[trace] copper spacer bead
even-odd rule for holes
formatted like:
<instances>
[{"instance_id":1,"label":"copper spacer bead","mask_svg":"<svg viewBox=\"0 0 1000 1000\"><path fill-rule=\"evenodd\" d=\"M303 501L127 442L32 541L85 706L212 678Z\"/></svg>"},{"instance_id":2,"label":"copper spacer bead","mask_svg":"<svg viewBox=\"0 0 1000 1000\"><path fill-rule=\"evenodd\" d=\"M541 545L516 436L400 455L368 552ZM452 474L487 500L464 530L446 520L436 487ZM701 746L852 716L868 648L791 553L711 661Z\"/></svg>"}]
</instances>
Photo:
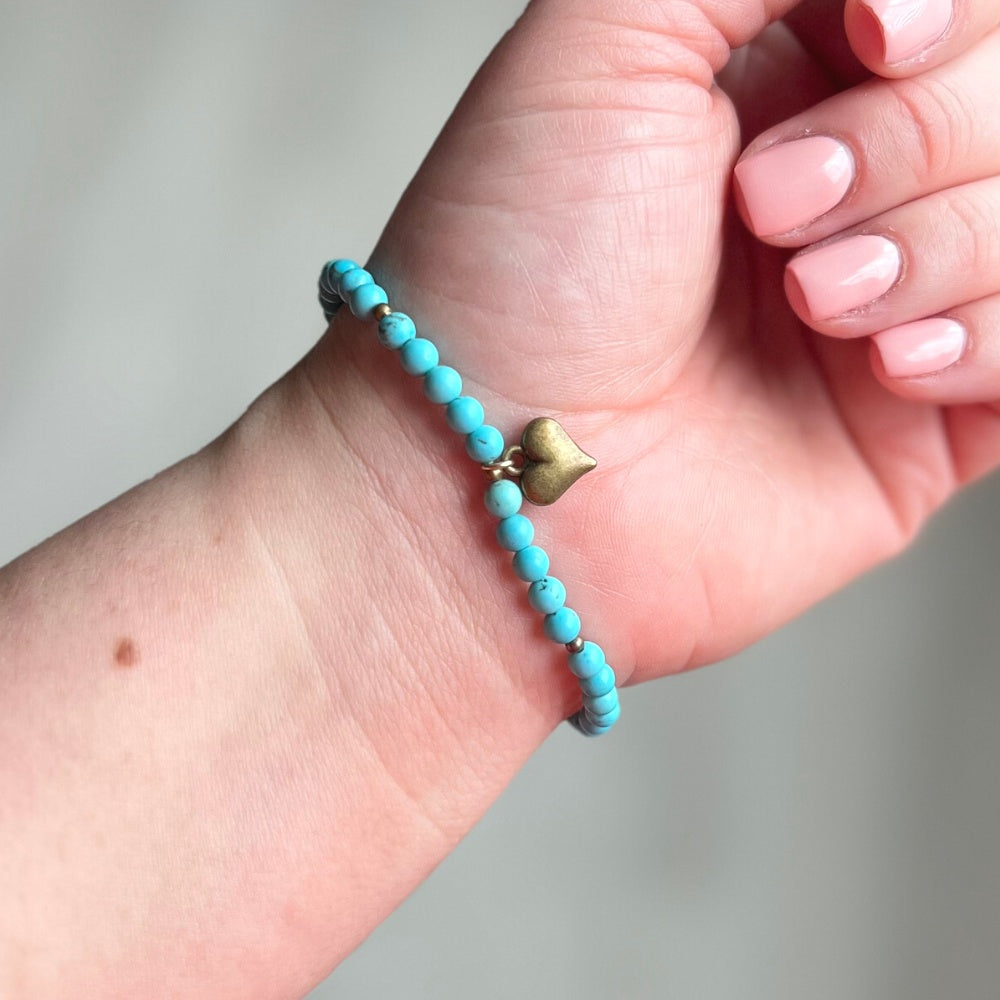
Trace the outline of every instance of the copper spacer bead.
<instances>
[{"instance_id":1,"label":"copper spacer bead","mask_svg":"<svg viewBox=\"0 0 1000 1000\"><path fill-rule=\"evenodd\" d=\"M372 308L372 315L376 322L380 321L384 317L393 313L391 308L387 303L382 303Z\"/></svg>"}]
</instances>

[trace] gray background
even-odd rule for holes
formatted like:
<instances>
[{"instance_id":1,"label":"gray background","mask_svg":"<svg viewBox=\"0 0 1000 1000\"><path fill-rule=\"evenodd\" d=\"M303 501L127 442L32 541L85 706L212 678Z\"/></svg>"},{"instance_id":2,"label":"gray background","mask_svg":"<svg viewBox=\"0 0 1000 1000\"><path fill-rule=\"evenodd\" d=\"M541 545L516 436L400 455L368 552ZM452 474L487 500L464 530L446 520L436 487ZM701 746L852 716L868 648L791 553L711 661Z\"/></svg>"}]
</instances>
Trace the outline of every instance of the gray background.
<instances>
[{"instance_id":1,"label":"gray background","mask_svg":"<svg viewBox=\"0 0 1000 1000\"><path fill-rule=\"evenodd\" d=\"M451 858L311 997L551 998L995 998L1000 992L1000 776L1000 708L997 483L977 488L935 521L914 550L728 664L625 693L625 724L601 745L558 732ZM400 192L479 61L520 10L515 2L186 2L162 5L106 0L59 4L2 0L0 15L0 563L216 435L322 332L312 286L320 263L333 254L366 255Z\"/></svg>"}]
</instances>

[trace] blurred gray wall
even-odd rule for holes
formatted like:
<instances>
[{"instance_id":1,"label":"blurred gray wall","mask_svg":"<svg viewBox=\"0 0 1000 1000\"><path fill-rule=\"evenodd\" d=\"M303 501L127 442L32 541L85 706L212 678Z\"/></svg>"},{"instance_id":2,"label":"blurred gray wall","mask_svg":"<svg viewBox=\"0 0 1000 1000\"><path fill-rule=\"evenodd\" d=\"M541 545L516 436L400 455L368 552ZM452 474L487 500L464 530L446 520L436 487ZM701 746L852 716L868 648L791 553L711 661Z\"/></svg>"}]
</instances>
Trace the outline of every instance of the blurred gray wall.
<instances>
[{"instance_id":1,"label":"blurred gray wall","mask_svg":"<svg viewBox=\"0 0 1000 1000\"><path fill-rule=\"evenodd\" d=\"M626 723L602 745L557 733L456 853L311 998L678 998L759 1000L891 998L996 998L1000 993L1000 674L996 664L1000 640L1000 482L978 488L933 523L916 549L728 664L625 693ZM519 11L517 2L175 2L3 0L0 20L0 563L208 440L299 357L322 331L312 285L321 262L335 253L365 258L394 202L477 64Z\"/></svg>"}]
</instances>

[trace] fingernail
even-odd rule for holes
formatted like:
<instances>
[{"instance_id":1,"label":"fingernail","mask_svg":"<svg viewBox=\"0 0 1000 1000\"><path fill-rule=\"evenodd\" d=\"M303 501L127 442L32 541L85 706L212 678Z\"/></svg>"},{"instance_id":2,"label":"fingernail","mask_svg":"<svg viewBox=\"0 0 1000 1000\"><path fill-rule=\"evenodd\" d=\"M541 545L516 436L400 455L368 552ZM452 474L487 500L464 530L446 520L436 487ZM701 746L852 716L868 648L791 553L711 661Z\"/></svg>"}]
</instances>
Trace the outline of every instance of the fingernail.
<instances>
[{"instance_id":1,"label":"fingernail","mask_svg":"<svg viewBox=\"0 0 1000 1000\"><path fill-rule=\"evenodd\" d=\"M759 236L779 235L801 227L821 216L839 203L851 185L854 169L851 153L843 144L829 137L817 135L773 145L741 161L734 169L734 180L753 232Z\"/></svg>"},{"instance_id":2,"label":"fingernail","mask_svg":"<svg viewBox=\"0 0 1000 1000\"><path fill-rule=\"evenodd\" d=\"M861 9L870 14L881 37L883 60L886 64L893 64L910 59L920 54L943 35L951 21L953 12L950 0L860 0Z\"/></svg>"},{"instance_id":3,"label":"fingernail","mask_svg":"<svg viewBox=\"0 0 1000 1000\"><path fill-rule=\"evenodd\" d=\"M941 371L957 362L964 353L967 343L967 332L961 324L951 319L937 317L915 321L885 330L872 336L887 374L893 378L908 378L926 375Z\"/></svg>"},{"instance_id":4,"label":"fingernail","mask_svg":"<svg viewBox=\"0 0 1000 1000\"><path fill-rule=\"evenodd\" d=\"M861 235L838 241L794 258L787 263L785 275L785 291L796 312L812 321L830 319L869 303L886 293L897 280L901 269L901 255L895 243L881 236Z\"/></svg>"}]
</instances>

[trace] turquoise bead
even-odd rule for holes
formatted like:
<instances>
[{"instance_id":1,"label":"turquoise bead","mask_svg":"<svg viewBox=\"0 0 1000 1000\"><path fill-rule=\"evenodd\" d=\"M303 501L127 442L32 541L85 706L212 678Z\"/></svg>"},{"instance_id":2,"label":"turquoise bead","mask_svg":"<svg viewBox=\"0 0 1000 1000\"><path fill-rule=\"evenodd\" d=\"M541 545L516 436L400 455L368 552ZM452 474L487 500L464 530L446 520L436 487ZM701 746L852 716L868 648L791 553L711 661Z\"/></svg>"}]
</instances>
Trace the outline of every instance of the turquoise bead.
<instances>
[{"instance_id":1,"label":"turquoise bead","mask_svg":"<svg viewBox=\"0 0 1000 1000\"><path fill-rule=\"evenodd\" d=\"M377 306L388 302L387 292L380 286L373 283L359 286L352 291L349 296L349 306L354 316L360 319L371 319L372 310Z\"/></svg>"},{"instance_id":2,"label":"turquoise bead","mask_svg":"<svg viewBox=\"0 0 1000 1000\"><path fill-rule=\"evenodd\" d=\"M607 712L599 714L595 714L585 709L584 713L586 718L595 726L605 730L609 728L617 721L620 716L620 702L616 701L611 709Z\"/></svg>"},{"instance_id":3,"label":"turquoise bead","mask_svg":"<svg viewBox=\"0 0 1000 1000\"><path fill-rule=\"evenodd\" d=\"M415 337L416 333L415 325L410 317L400 312L393 312L384 316L379 320L377 334L379 341L384 347L394 350L398 350Z\"/></svg>"},{"instance_id":4,"label":"turquoise bead","mask_svg":"<svg viewBox=\"0 0 1000 1000\"><path fill-rule=\"evenodd\" d=\"M564 606L553 613L547 615L543 620L543 629L547 637L553 641L564 644L573 641L579 634L581 626L578 614L570 608Z\"/></svg>"},{"instance_id":5,"label":"turquoise bead","mask_svg":"<svg viewBox=\"0 0 1000 1000\"><path fill-rule=\"evenodd\" d=\"M409 374L415 376L423 376L438 364L439 355L436 347L431 341L418 337L405 342L400 351L400 358L403 369Z\"/></svg>"},{"instance_id":6,"label":"turquoise bead","mask_svg":"<svg viewBox=\"0 0 1000 1000\"><path fill-rule=\"evenodd\" d=\"M575 728L584 735L588 737L596 737L602 735L608 731L605 727L595 727L582 712L579 717L574 717L571 721Z\"/></svg>"},{"instance_id":7,"label":"turquoise bead","mask_svg":"<svg viewBox=\"0 0 1000 1000\"><path fill-rule=\"evenodd\" d=\"M430 401L439 404L447 404L458 398L461 393L462 383L461 377L456 370L448 366L437 365L429 370L424 377L424 388L425 394Z\"/></svg>"},{"instance_id":8,"label":"turquoise bead","mask_svg":"<svg viewBox=\"0 0 1000 1000\"><path fill-rule=\"evenodd\" d=\"M367 284L374 284L374 280L371 274L361 268L355 268L346 272L341 276L337 289L338 293L345 302L349 301L350 295L355 289Z\"/></svg>"},{"instance_id":9,"label":"turquoise bead","mask_svg":"<svg viewBox=\"0 0 1000 1000\"><path fill-rule=\"evenodd\" d=\"M324 267L320 275L319 286L321 294L327 299L335 297L340 298L337 289L338 283L343 270L337 270L337 264L350 265L344 269L355 269L358 265L352 261L329 261Z\"/></svg>"},{"instance_id":10,"label":"turquoise bead","mask_svg":"<svg viewBox=\"0 0 1000 1000\"><path fill-rule=\"evenodd\" d=\"M342 305L342 301L338 295L326 292L321 288L319 294L318 299L325 318L330 321L338 309Z\"/></svg>"},{"instance_id":11,"label":"turquoise bead","mask_svg":"<svg viewBox=\"0 0 1000 1000\"><path fill-rule=\"evenodd\" d=\"M486 491L484 502L486 509L494 516L501 519L513 516L520 510L522 503L522 494L520 489L512 480L504 479L490 484Z\"/></svg>"},{"instance_id":12,"label":"turquoise bead","mask_svg":"<svg viewBox=\"0 0 1000 1000\"><path fill-rule=\"evenodd\" d=\"M592 717L600 716L611 712L619 703L618 694L616 689L612 688L609 692L599 696L585 696L583 700L585 709L588 715Z\"/></svg>"},{"instance_id":13,"label":"turquoise bead","mask_svg":"<svg viewBox=\"0 0 1000 1000\"><path fill-rule=\"evenodd\" d=\"M533 539L534 529L530 520L521 514L515 514L501 520L497 527L496 536L501 547L510 551L518 551L530 545Z\"/></svg>"},{"instance_id":14,"label":"turquoise bead","mask_svg":"<svg viewBox=\"0 0 1000 1000\"><path fill-rule=\"evenodd\" d=\"M446 410L446 419L450 428L458 433L465 435L472 433L483 425L485 413L482 404L475 398L467 396L460 396L448 404Z\"/></svg>"},{"instance_id":15,"label":"turquoise bead","mask_svg":"<svg viewBox=\"0 0 1000 1000\"><path fill-rule=\"evenodd\" d=\"M605 694L614 689L616 681L614 671L609 665L605 664L596 673L589 677L580 679L579 686L584 696L591 697L598 697Z\"/></svg>"},{"instance_id":16,"label":"turquoise bead","mask_svg":"<svg viewBox=\"0 0 1000 1000\"><path fill-rule=\"evenodd\" d=\"M360 266L355 261L348 259L336 259L327 263L327 269L331 274L342 275L348 271L356 269Z\"/></svg>"},{"instance_id":17,"label":"turquoise bead","mask_svg":"<svg viewBox=\"0 0 1000 1000\"><path fill-rule=\"evenodd\" d=\"M597 674L606 663L605 653L599 645L590 641L585 641L583 648L580 652L570 654L568 660L570 671L581 680L592 677Z\"/></svg>"},{"instance_id":18,"label":"turquoise bead","mask_svg":"<svg viewBox=\"0 0 1000 1000\"><path fill-rule=\"evenodd\" d=\"M606 733L620 717L620 705L616 704L610 712L599 715L591 715L585 709L580 715L578 723L579 728L588 735L596 736Z\"/></svg>"},{"instance_id":19,"label":"turquoise bead","mask_svg":"<svg viewBox=\"0 0 1000 1000\"><path fill-rule=\"evenodd\" d=\"M550 564L549 556L543 549L537 546L531 545L515 553L513 560L514 573L522 580L531 583L536 581L547 575Z\"/></svg>"},{"instance_id":20,"label":"turquoise bead","mask_svg":"<svg viewBox=\"0 0 1000 1000\"><path fill-rule=\"evenodd\" d=\"M566 599L566 590L561 581L554 577L547 576L531 584L528 591L528 601L536 611L546 615L552 614L564 606Z\"/></svg>"},{"instance_id":21,"label":"turquoise bead","mask_svg":"<svg viewBox=\"0 0 1000 1000\"><path fill-rule=\"evenodd\" d=\"M340 300L339 283L342 275L348 271L357 269L358 265L353 261L344 259L327 261L321 273L319 284L321 299L327 301L334 299Z\"/></svg>"},{"instance_id":22,"label":"turquoise bead","mask_svg":"<svg viewBox=\"0 0 1000 1000\"><path fill-rule=\"evenodd\" d=\"M466 436L466 451L470 458L482 464L488 464L499 459L504 449L504 442L502 434L494 427L484 424Z\"/></svg>"}]
</instances>

